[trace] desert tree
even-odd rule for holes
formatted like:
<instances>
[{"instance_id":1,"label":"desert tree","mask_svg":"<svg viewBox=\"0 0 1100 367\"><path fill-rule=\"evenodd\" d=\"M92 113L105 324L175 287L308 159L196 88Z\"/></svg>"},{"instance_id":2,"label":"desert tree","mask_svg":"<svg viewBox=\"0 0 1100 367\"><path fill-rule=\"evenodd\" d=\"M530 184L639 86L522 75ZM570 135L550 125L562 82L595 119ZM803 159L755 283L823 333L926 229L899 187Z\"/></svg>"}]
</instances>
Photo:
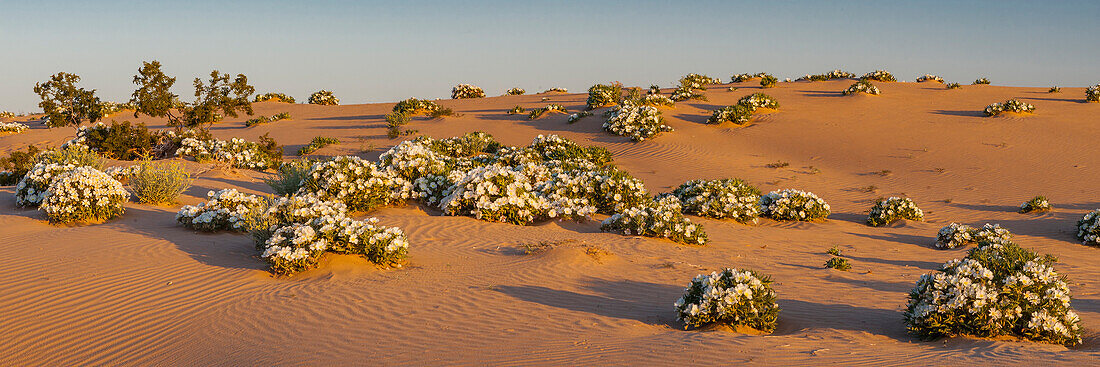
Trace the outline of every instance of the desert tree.
<instances>
[{"instance_id":1,"label":"desert tree","mask_svg":"<svg viewBox=\"0 0 1100 367\"><path fill-rule=\"evenodd\" d=\"M239 74L234 78L215 70L210 73L210 79L205 82L200 78L194 79L195 101L190 103L180 102L178 96L169 91L176 80L164 74L158 61L144 63L138 74L134 76L134 82L139 88L133 93L131 101L136 107L135 114L145 114L156 117L164 117L168 119L168 125L180 128L196 128L211 124L219 120L222 116L237 117L240 111L250 116L254 114L250 97L255 92L255 88L249 84L246 75Z\"/></svg>"},{"instance_id":2,"label":"desert tree","mask_svg":"<svg viewBox=\"0 0 1100 367\"><path fill-rule=\"evenodd\" d=\"M41 97L39 105L47 116L46 125L52 127L72 126L77 129L85 120L94 123L102 118L103 102L95 94L95 89L89 90L75 87L81 78L77 75L64 72L60 72L50 77L48 81L36 84L33 91Z\"/></svg>"}]
</instances>

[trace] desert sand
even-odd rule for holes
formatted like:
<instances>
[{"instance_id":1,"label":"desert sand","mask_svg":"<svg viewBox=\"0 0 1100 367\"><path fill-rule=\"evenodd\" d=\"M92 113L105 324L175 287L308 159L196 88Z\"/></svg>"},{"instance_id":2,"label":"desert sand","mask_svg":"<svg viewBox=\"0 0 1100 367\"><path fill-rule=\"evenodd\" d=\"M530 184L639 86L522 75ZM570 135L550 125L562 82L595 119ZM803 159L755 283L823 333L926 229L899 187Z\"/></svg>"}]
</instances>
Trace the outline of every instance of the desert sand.
<instances>
[{"instance_id":1,"label":"desert sand","mask_svg":"<svg viewBox=\"0 0 1100 367\"><path fill-rule=\"evenodd\" d=\"M765 191L795 188L814 192L832 205L833 214L823 223L760 221L756 226L690 216L705 227L711 243L701 247L679 245L665 240L600 232L600 214L587 221L518 226L440 215L438 210L413 204L360 213L405 230L410 240L409 263L402 269L380 269L357 257L329 255L318 269L290 277L272 277L246 234L200 234L174 223L177 206L127 205L124 217L93 226L53 226L37 210L16 208L11 186L0 189L0 365L651 365L671 362L722 365L799 365L831 363L854 365L1062 365L1095 363L1100 352L1100 251L1074 239L1074 223L1086 212L1100 207L1100 104L1083 102L1083 88L1065 88L1057 95L1037 87L968 86L948 91L940 83L878 83L881 96L841 96L852 80L784 83L766 91L783 105L779 111L755 116L753 126L704 125L711 111L760 90L756 82L711 86L706 101L684 101L663 114L676 131L639 143L601 131L601 111L570 126L561 113L534 120L504 112L516 105L533 108L559 102L572 111L583 110L586 94L556 93L438 101L461 116L430 120L417 117L407 128L438 139L483 130L507 145L526 145L538 134L555 134L612 151L619 166L644 181L651 192L665 192L690 179L742 177ZM932 246L939 228L951 222L970 224L1000 223L1025 247L1058 256L1057 270L1068 277L1085 333L1083 346L1071 348L1041 343L959 337L924 342L906 333L902 317L907 295L918 278L948 260L964 256L968 248L938 250ZM212 126L214 136L250 139L269 133L291 154L316 135L336 137L343 143L317 151L317 156L356 155L371 159L408 137L388 139L383 118L393 103L323 106L265 102L255 104L257 116L289 111L294 119L245 128L246 115ZM770 335L743 333L723 327L685 330L671 306L693 277L727 267L754 269L772 275L781 309L778 329ZM210 189L235 188L250 193L270 193L261 173L185 162L197 179L180 204L200 203ZM925 210L926 221L871 228L862 223L876 198L905 194ZM70 138L75 130L34 125L25 133L0 136L0 154L32 144L57 146ZM986 105L1015 97L1038 107L1035 115L988 118L981 114ZM1015 213L1019 204L1040 193L1051 199L1054 211L1036 215ZM826 250L837 244L853 262L851 272L824 269ZM163 128L165 121L122 114L111 117ZM548 251L527 255L521 247L542 242L555 243ZM585 252L586 245L605 251L596 257ZM765 166L776 161L791 163L786 169Z\"/></svg>"}]
</instances>

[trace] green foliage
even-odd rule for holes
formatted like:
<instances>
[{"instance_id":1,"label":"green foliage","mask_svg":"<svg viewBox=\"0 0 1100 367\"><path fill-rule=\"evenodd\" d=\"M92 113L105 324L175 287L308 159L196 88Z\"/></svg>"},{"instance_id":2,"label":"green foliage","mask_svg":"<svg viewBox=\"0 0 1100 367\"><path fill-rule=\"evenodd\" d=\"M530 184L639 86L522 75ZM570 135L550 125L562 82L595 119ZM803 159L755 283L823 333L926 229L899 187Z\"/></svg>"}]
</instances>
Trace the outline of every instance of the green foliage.
<instances>
[{"instance_id":1,"label":"green foliage","mask_svg":"<svg viewBox=\"0 0 1100 367\"><path fill-rule=\"evenodd\" d=\"M839 68L826 74L808 75L798 79L800 81L809 81L813 82L822 81L826 81L840 79L854 78L856 76L854 74L840 70Z\"/></svg>"},{"instance_id":2,"label":"green foliage","mask_svg":"<svg viewBox=\"0 0 1100 367\"><path fill-rule=\"evenodd\" d=\"M833 257L827 261L824 265L827 268L829 268L843 271L847 271L851 269L851 266L847 259L842 257Z\"/></svg>"},{"instance_id":3,"label":"green foliage","mask_svg":"<svg viewBox=\"0 0 1100 367\"><path fill-rule=\"evenodd\" d=\"M779 79L769 74L761 77L760 85L764 88L771 88L775 87Z\"/></svg>"},{"instance_id":4,"label":"green foliage","mask_svg":"<svg viewBox=\"0 0 1100 367\"><path fill-rule=\"evenodd\" d=\"M826 253L835 256L842 256L842 252L838 246L835 245L829 249Z\"/></svg>"},{"instance_id":5,"label":"green foliage","mask_svg":"<svg viewBox=\"0 0 1100 367\"><path fill-rule=\"evenodd\" d=\"M250 116L254 113L249 97L256 91L248 82L246 75L239 74L231 80L230 74L222 74L216 70L211 71L208 83L197 77L193 82L195 102L185 103L178 100L178 96L169 91L175 82L175 78L166 77L158 61L144 63L138 74L134 76L133 83L139 86L132 95L130 103L135 106L135 117L141 114L157 117L167 117L169 126L180 128L197 128L219 121L225 116L238 117L238 112L243 112Z\"/></svg>"},{"instance_id":6,"label":"green foliage","mask_svg":"<svg viewBox=\"0 0 1100 367\"><path fill-rule=\"evenodd\" d=\"M537 119L550 112L567 113L566 109L563 105L557 104L548 104L547 106L531 110L528 116L528 119L531 120Z\"/></svg>"},{"instance_id":7,"label":"green foliage","mask_svg":"<svg viewBox=\"0 0 1100 367\"><path fill-rule=\"evenodd\" d=\"M16 185L36 163L35 157L42 151L35 146L28 146L25 151L16 150L11 152L8 157L0 158L0 186Z\"/></svg>"},{"instance_id":8,"label":"green foliage","mask_svg":"<svg viewBox=\"0 0 1100 367\"><path fill-rule=\"evenodd\" d=\"M526 109L521 106L518 105L507 111L507 114L512 115L517 114L521 114L526 112Z\"/></svg>"},{"instance_id":9,"label":"green foliage","mask_svg":"<svg viewBox=\"0 0 1100 367\"><path fill-rule=\"evenodd\" d=\"M512 88L506 91L505 95L522 95L526 93L524 89L516 87L517 88Z\"/></svg>"},{"instance_id":10,"label":"green foliage","mask_svg":"<svg viewBox=\"0 0 1100 367\"><path fill-rule=\"evenodd\" d=\"M708 275L699 275L694 278L682 297L674 303L678 319L685 323L685 328L689 326L697 327L712 323L720 323L732 326L747 326L763 332L773 332L777 326L779 310L770 277L755 271L726 268Z\"/></svg>"},{"instance_id":11,"label":"green foliage","mask_svg":"<svg viewBox=\"0 0 1100 367\"><path fill-rule=\"evenodd\" d=\"M277 168L273 177L262 180L273 189L275 194L282 196L286 196L296 193L303 183L308 177L312 166L315 162L308 159L301 159L284 162Z\"/></svg>"},{"instance_id":12,"label":"green foliage","mask_svg":"<svg viewBox=\"0 0 1100 367\"><path fill-rule=\"evenodd\" d=\"M282 112L269 117L265 116L261 116L256 118L250 119L245 122L245 127L250 127L270 122L274 122L283 120L287 120L291 118L289 112Z\"/></svg>"},{"instance_id":13,"label":"green foliage","mask_svg":"<svg viewBox=\"0 0 1100 367\"><path fill-rule=\"evenodd\" d=\"M950 90L951 89L961 89L961 85L958 83L948 83L950 84L946 84L945 88Z\"/></svg>"},{"instance_id":14,"label":"green foliage","mask_svg":"<svg viewBox=\"0 0 1100 367\"><path fill-rule=\"evenodd\" d=\"M308 102L309 104L320 105L339 105L339 99L335 97L331 91L324 90L320 90L310 95Z\"/></svg>"},{"instance_id":15,"label":"green foliage","mask_svg":"<svg viewBox=\"0 0 1100 367\"><path fill-rule=\"evenodd\" d=\"M281 93L266 93L264 94L260 94L256 96L253 102L259 102L272 101L292 104L296 103L295 99L288 95Z\"/></svg>"},{"instance_id":16,"label":"green foliage","mask_svg":"<svg viewBox=\"0 0 1100 367\"><path fill-rule=\"evenodd\" d=\"M588 98L586 102L586 109L589 110L618 104L622 102L623 85L618 82L607 84L598 84L591 86L588 90Z\"/></svg>"},{"instance_id":17,"label":"green foliage","mask_svg":"<svg viewBox=\"0 0 1100 367\"><path fill-rule=\"evenodd\" d=\"M317 137L313 138L309 144L299 149L297 153L298 156L302 156L310 154L327 146L334 144L338 144L339 140L334 138L317 136Z\"/></svg>"},{"instance_id":18,"label":"green foliage","mask_svg":"<svg viewBox=\"0 0 1100 367\"><path fill-rule=\"evenodd\" d=\"M884 70L875 70L877 71L870 72L862 76L859 80L871 80L883 82L896 82L896 78L889 72Z\"/></svg>"},{"instance_id":19,"label":"green foliage","mask_svg":"<svg viewBox=\"0 0 1100 367\"><path fill-rule=\"evenodd\" d=\"M1029 200L1021 205L1018 211L1020 213L1047 212L1052 209L1050 204L1048 200L1045 196L1039 195Z\"/></svg>"},{"instance_id":20,"label":"green foliage","mask_svg":"<svg viewBox=\"0 0 1100 367\"><path fill-rule=\"evenodd\" d=\"M754 113L758 108L779 109L780 106L777 100L770 96L764 93L754 93L754 94L743 97L739 99L738 104L747 108Z\"/></svg>"},{"instance_id":21,"label":"green foliage","mask_svg":"<svg viewBox=\"0 0 1100 367\"><path fill-rule=\"evenodd\" d=\"M401 127L409 123L410 121L410 117L404 113L394 112L386 115L384 118L387 124L387 135L391 138L396 138L402 134Z\"/></svg>"},{"instance_id":22,"label":"green foliage","mask_svg":"<svg viewBox=\"0 0 1100 367\"><path fill-rule=\"evenodd\" d=\"M63 165L67 164L79 167L84 166L91 167L101 171L107 162L98 154L85 145L72 145L56 150L49 150L43 151L36 155L34 163L57 164Z\"/></svg>"},{"instance_id":23,"label":"green foliage","mask_svg":"<svg viewBox=\"0 0 1100 367\"><path fill-rule=\"evenodd\" d=\"M984 77L983 77L976 79L973 83L973 85L988 85L990 84L990 80Z\"/></svg>"},{"instance_id":24,"label":"green foliage","mask_svg":"<svg viewBox=\"0 0 1100 367\"><path fill-rule=\"evenodd\" d=\"M1061 92L1061 88L1057 86L1053 86L1048 89L1048 93L1059 93Z\"/></svg>"},{"instance_id":25,"label":"green foliage","mask_svg":"<svg viewBox=\"0 0 1100 367\"><path fill-rule=\"evenodd\" d=\"M94 151L109 158L121 160L134 160L151 155L154 149L162 140L162 135L151 131L142 123L134 125L127 121L120 122L113 121L109 126L101 123L90 127L83 127L78 133L77 141L81 144L86 145Z\"/></svg>"},{"instance_id":26,"label":"green foliage","mask_svg":"<svg viewBox=\"0 0 1100 367\"><path fill-rule=\"evenodd\" d=\"M175 203L180 195L190 186L193 180L180 163L176 162L144 160L128 178L128 185L132 194L137 198L138 202L149 204L168 204Z\"/></svg>"},{"instance_id":27,"label":"green foliage","mask_svg":"<svg viewBox=\"0 0 1100 367\"><path fill-rule=\"evenodd\" d=\"M41 99L39 105L46 115L46 125L52 128L57 127L70 126L77 127L86 120L93 123L102 118L103 102L95 94L95 90L86 90L75 86L80 79L78 75L61 72L50 77L48 81L35 84L34 91Z\"/></svg>"},{"instance_id":28,"label":"green foliage","mask_svg":"<svg viewBox=\"0 0 1100 367\"><path fill-rule=\"evenodd\" d=\"M737 125L742 125L747 124L753 112L747 107L742 105L732 105L715 110L705 123L710 124L719 124L723 122L731 122Z\"/></svg>"},{"instance_id":29,"label":"green foliage","mask_svg":"<svg viewBox=\"0 0 1100 367\"><path fill-rule=\"evenodd\" d=\"M393 107L392 112L397 113L401 113L410 116L414 116L423 114L426 115L430 115L436 111L440 110L441 106L434 102L429 100L425 100L414 98L408 98L410 99L403 100L399 102Z\"/></svg>"}]
</instances>

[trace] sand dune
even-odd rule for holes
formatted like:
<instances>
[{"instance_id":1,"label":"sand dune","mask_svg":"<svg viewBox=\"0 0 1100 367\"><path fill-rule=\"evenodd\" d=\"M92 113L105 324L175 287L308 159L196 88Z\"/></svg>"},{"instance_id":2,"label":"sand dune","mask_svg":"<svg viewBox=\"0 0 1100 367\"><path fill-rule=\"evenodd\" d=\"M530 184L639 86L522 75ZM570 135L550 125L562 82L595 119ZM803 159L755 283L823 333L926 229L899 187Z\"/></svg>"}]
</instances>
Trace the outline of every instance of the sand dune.
<instances>
[{"instance_id":1,"label":"sand dune","mask_svg":"<svg viewBox=\"0 0 1100 367\"><path fill-rule=\"evenodd\" d=\"M937 83L878 83L882 96L841 96L851 81L782 83L765 91L782 103L780 111L758 116L750 127L704 125L711 111L759 90L755 83L710 87L707 101L684 101L663 113L676 131L639 143L601 132L601 113L566 125L567 115L551 114L534 121L504 112L516 105L532 108L560 102L571 111L582 111L586 95L557 93L438 102L461 115L437 120L416 119L407 127L436 138L483 130L506 144L525 145L537 134L556 134L613 151L617 163L656 192L668 191L689 179L740 177L767 191L789 187L812 191L833 205L827 223L787 223L764 219L757 225L690 217L705 226L711 241L706 247L680 246L667 241L600 232L600 215L587 222L553 222L524 227L440 215L437 210L413 205L384 208L368 214L407 232L411 244L409 264L400 270L381 270L353 256L329 256L319 268L290 278L271 278L246 235L196 233L174 224L175 208L128 204L124 217L94 226L60 227L47 224L39 211L15 208L12 187L0 188L0 326L0 365L171 364L201 365L454 364L527 365L560 364L653 364L672 361L717 365L842 363L855 365L1042 364L1090 363L1100 356L1100 249L1083 246L1074 239L1073 224L1086 212L1100 207L1099 105L1083 103L1083 88L1064 88L1061 94L1047 94L1046 89L973 85L950 91ZM1068 276L1085 332L1085 345L1071 349L1048 344L958 337L926 343L907 334L901 317L907 294L920 275L967 251L933 249L937 229L951 222L971 224L998 223L1012 231L1022 246L1060 257L1059 271ZM387 139L383 117L394 104L322 106L265 102L255 104L257 116L290 111L293 119L247 128L242 117L213 125L214 136L253 139L268 132L291 153L315 136L337 137L343 143L320 150L319 155L358 155L372 159L402 139ZM773 276L781 310L778 330L769 335L753 335L720 328L684 331L671 306L693 276L724 267L757 269ZM184 205L200 202L207 191L233 187L249 193L269 192L261 173L186 162L198 178L182 199ZM875 198L899 194L910 196L925 210L926 222L904 222L880 229L862 224ZM0 153L31 144L60 145L74 130L34 127L25 133L0 136ZM987 118L980 113L986 105L1014 97L1038 107L1034 116ZM826 248L838 245L853 261L850 273L823 269ZM1056 209L1041 215L1018 214L1015 207L1038 193L1048 196ZM522 245L558 241L553 249L527 255ZM112 118L163 127L164 121L119 115ZM593 258L584 248L591 245L610 253ZM786 169L765 166L776 161L790 162Z\"/></svg>"}]
</instances>

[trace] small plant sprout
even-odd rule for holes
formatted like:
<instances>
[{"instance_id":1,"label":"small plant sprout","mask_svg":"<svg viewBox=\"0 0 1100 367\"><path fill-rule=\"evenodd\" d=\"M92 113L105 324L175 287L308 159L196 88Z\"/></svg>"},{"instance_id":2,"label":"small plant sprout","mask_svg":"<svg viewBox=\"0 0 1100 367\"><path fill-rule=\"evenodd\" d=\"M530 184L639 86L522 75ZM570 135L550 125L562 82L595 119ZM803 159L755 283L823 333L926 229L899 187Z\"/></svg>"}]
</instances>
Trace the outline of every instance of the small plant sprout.
<instances>
[{"instance_id":1,"label":"small plant sprout","mask_svg":"<svg viewBox=\"0 0 1100 367\"><path fill-rule=\"evenodd\" d=\"M833 257L827 261L824 265L827 268L839 270L844 271L849 271L851 268L851 266L847 259L842 257Z\"/></svg>"},{"instance_id":2,"label":"small plant sprout","mask_svg":"<svg viewBox=\"0 0 1100 367\"><path fill-rule=\"evenodd\" d=\"M521 114L526 113L526 109L523 107L518 105L507 111L507 114L512 115L517 114Z\"/></svg>"},{"instance_id":3,"label":"small plant sprout","mask_svg":"<svg viewBox=\"0 0 1100 367\"><path fill-rule=\"evenodd\" d=\"M835 245L826 251L827 254L835 256L843 256L841 250L838 245Z\"/></svg>"},{"instance_id":4,"label":"small plant sprout","mask_svg":"<svg viewBox=\"0 0 1100 367\"><path fill-rule=\"evenodd\" d=\"M1035 197L1020 205L1019 213L1033 213L1046 212L1052 209L1051 205L1045 196L1040 195Z\"/></svg>"}]
</instances>

